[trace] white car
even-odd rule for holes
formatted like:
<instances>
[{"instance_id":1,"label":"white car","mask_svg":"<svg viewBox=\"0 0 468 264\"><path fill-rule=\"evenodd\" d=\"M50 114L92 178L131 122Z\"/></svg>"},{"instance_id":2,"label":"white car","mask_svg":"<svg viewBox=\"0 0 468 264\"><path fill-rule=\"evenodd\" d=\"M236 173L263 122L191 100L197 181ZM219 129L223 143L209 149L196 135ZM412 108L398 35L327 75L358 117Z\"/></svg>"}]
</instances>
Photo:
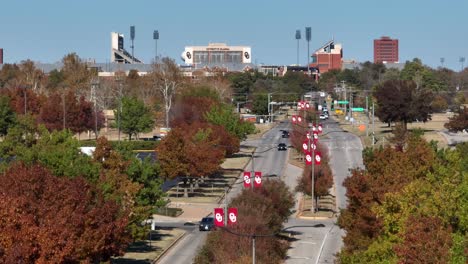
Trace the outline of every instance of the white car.
<instances>
[{"instance_id":1,"label":"white car","mask_svg":"<svg viewBox=\"0 0 468 264\"><path fill-rule=\"evenodd\" d=\"M323 120L327 119L326 115L322 114L321 113L319 117L322 121Z\"/></svg>"}]
</instances>

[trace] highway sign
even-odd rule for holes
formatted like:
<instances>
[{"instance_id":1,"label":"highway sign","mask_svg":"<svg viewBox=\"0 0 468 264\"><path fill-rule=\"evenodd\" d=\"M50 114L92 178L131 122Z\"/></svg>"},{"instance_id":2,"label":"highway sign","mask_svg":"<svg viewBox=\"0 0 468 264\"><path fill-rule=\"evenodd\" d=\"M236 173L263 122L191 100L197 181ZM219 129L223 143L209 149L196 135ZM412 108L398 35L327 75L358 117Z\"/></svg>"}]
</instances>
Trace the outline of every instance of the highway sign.
<instances>
[{"instance_id":1,"label":"highway sign","mask_svg":"<svg viewBox=\"0 0 468 264\"><path fill-rule=\"evenodd\" d=\"M364 110L364 108L352 108L352 111L357 112L363 112Z\"/></svg>"},{"instance_id":2,"label":"highway sign","mask_svg":"<svg viewBox=\"0 0 468 264\"><path fill-rule=\"evenodd\" d=\"M347 104L350 102L348 101L339 101L336 103L341 104Z\"/></svg>"}]
</instances>

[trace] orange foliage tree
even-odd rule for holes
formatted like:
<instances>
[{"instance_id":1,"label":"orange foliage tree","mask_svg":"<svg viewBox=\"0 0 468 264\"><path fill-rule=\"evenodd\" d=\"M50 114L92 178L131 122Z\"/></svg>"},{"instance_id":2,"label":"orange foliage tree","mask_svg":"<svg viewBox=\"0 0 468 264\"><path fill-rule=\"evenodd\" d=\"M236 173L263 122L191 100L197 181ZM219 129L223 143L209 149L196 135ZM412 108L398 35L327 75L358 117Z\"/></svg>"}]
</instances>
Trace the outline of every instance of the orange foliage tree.
<instances>
[{"instance_id":1,"label":"orange foliage tree","mask_svg":"<svg viewBox=\"0 0 468 264\"><path fill-rule=\"evenodd\" d=\"M70 179L65 177L59 178L52 175L49 171L38 165L27 167L23 165L15 165L6 172L0 175L0 231L0 263L75 263L80 262L91 263L108 260L111 256L122 253L123 249L128 245L129 237L125 230L128 220L121 212L120 208L114 201L105 201L98 190L87 184L83 178Z\"/></svg>"}]
</instances>

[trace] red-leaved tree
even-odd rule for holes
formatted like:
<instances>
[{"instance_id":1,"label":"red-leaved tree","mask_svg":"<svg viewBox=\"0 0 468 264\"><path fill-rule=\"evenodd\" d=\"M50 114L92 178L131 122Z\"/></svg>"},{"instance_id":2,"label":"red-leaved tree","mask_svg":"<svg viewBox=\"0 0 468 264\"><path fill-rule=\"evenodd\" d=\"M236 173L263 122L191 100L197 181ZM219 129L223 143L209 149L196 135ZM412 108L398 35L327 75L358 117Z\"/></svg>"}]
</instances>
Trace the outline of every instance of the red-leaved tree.
<instances>
[{"instance_id":1,"label":"red-leaved tree","mask_svg":"<svg viewBox=\"0 0 468 264\"><path fill-rule=\"evenodd\" d=\"M129 238L126 232L127 218L123 215L119 206L114 201L105 201L96 189L91 186L82 178L69 179L65 177L59 178L52 175L49 171L38 165L27 167L23 165L15 165L4 173L0 174L0 239L0 263L92 263L108 260L111 256L121 254L123 249L128 245Z\"/></svg>"}]
</instances>

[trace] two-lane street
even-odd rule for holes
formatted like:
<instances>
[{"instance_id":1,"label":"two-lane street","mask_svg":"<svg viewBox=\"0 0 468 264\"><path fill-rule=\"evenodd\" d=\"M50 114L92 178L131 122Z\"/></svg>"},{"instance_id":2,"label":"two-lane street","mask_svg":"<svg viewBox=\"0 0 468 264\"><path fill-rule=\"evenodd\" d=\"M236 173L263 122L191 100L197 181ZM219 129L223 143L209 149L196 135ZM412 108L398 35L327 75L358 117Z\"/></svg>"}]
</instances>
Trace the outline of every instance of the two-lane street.
<instances>
[{"instance_id":1,"label":"two-lane street","mask_svg":"<svg viewBox=\"0 0 468 264\"><path fill-rule=\"evenodd\" d=\"M336 226L336 218L328 219L301 219L292 214L284 228L292 227L295 235L287 254L286 263L334 263L335 255L343 245L342 241L343 231ZM244 141L241 144L255 147L254 158L246 167L246 171L261 171L264 176L269 176L273 179L283 180L289 187L293 192L297 184L297 180L302 174L302 169L292 165L287 162L289 152L294 150L280 151L276 147L281 142L290 145L288 138L282 138L281 130L291 130L289 121L279 123L273 128L264 134L260 139ZM319 140L326 145L329 151L330 163L334 177L335 185L331 193L336 196L337 207L342 209L346 207L345 188L341 185L349 173L350 168L362 167L362 148L359 138L351 134L343 132L335 121L330 120L322 122L325 136ZM198 232L198 226L192 227L183 226L188 233L157 263L192 263L194 257L206 238L207 232ZM228 202L239 194L243 188L241 176L228 192L226 198ZM297 201L301 198L301 194L296 194L296 212L298 205Z\"/></svg>"}]
</instances>

